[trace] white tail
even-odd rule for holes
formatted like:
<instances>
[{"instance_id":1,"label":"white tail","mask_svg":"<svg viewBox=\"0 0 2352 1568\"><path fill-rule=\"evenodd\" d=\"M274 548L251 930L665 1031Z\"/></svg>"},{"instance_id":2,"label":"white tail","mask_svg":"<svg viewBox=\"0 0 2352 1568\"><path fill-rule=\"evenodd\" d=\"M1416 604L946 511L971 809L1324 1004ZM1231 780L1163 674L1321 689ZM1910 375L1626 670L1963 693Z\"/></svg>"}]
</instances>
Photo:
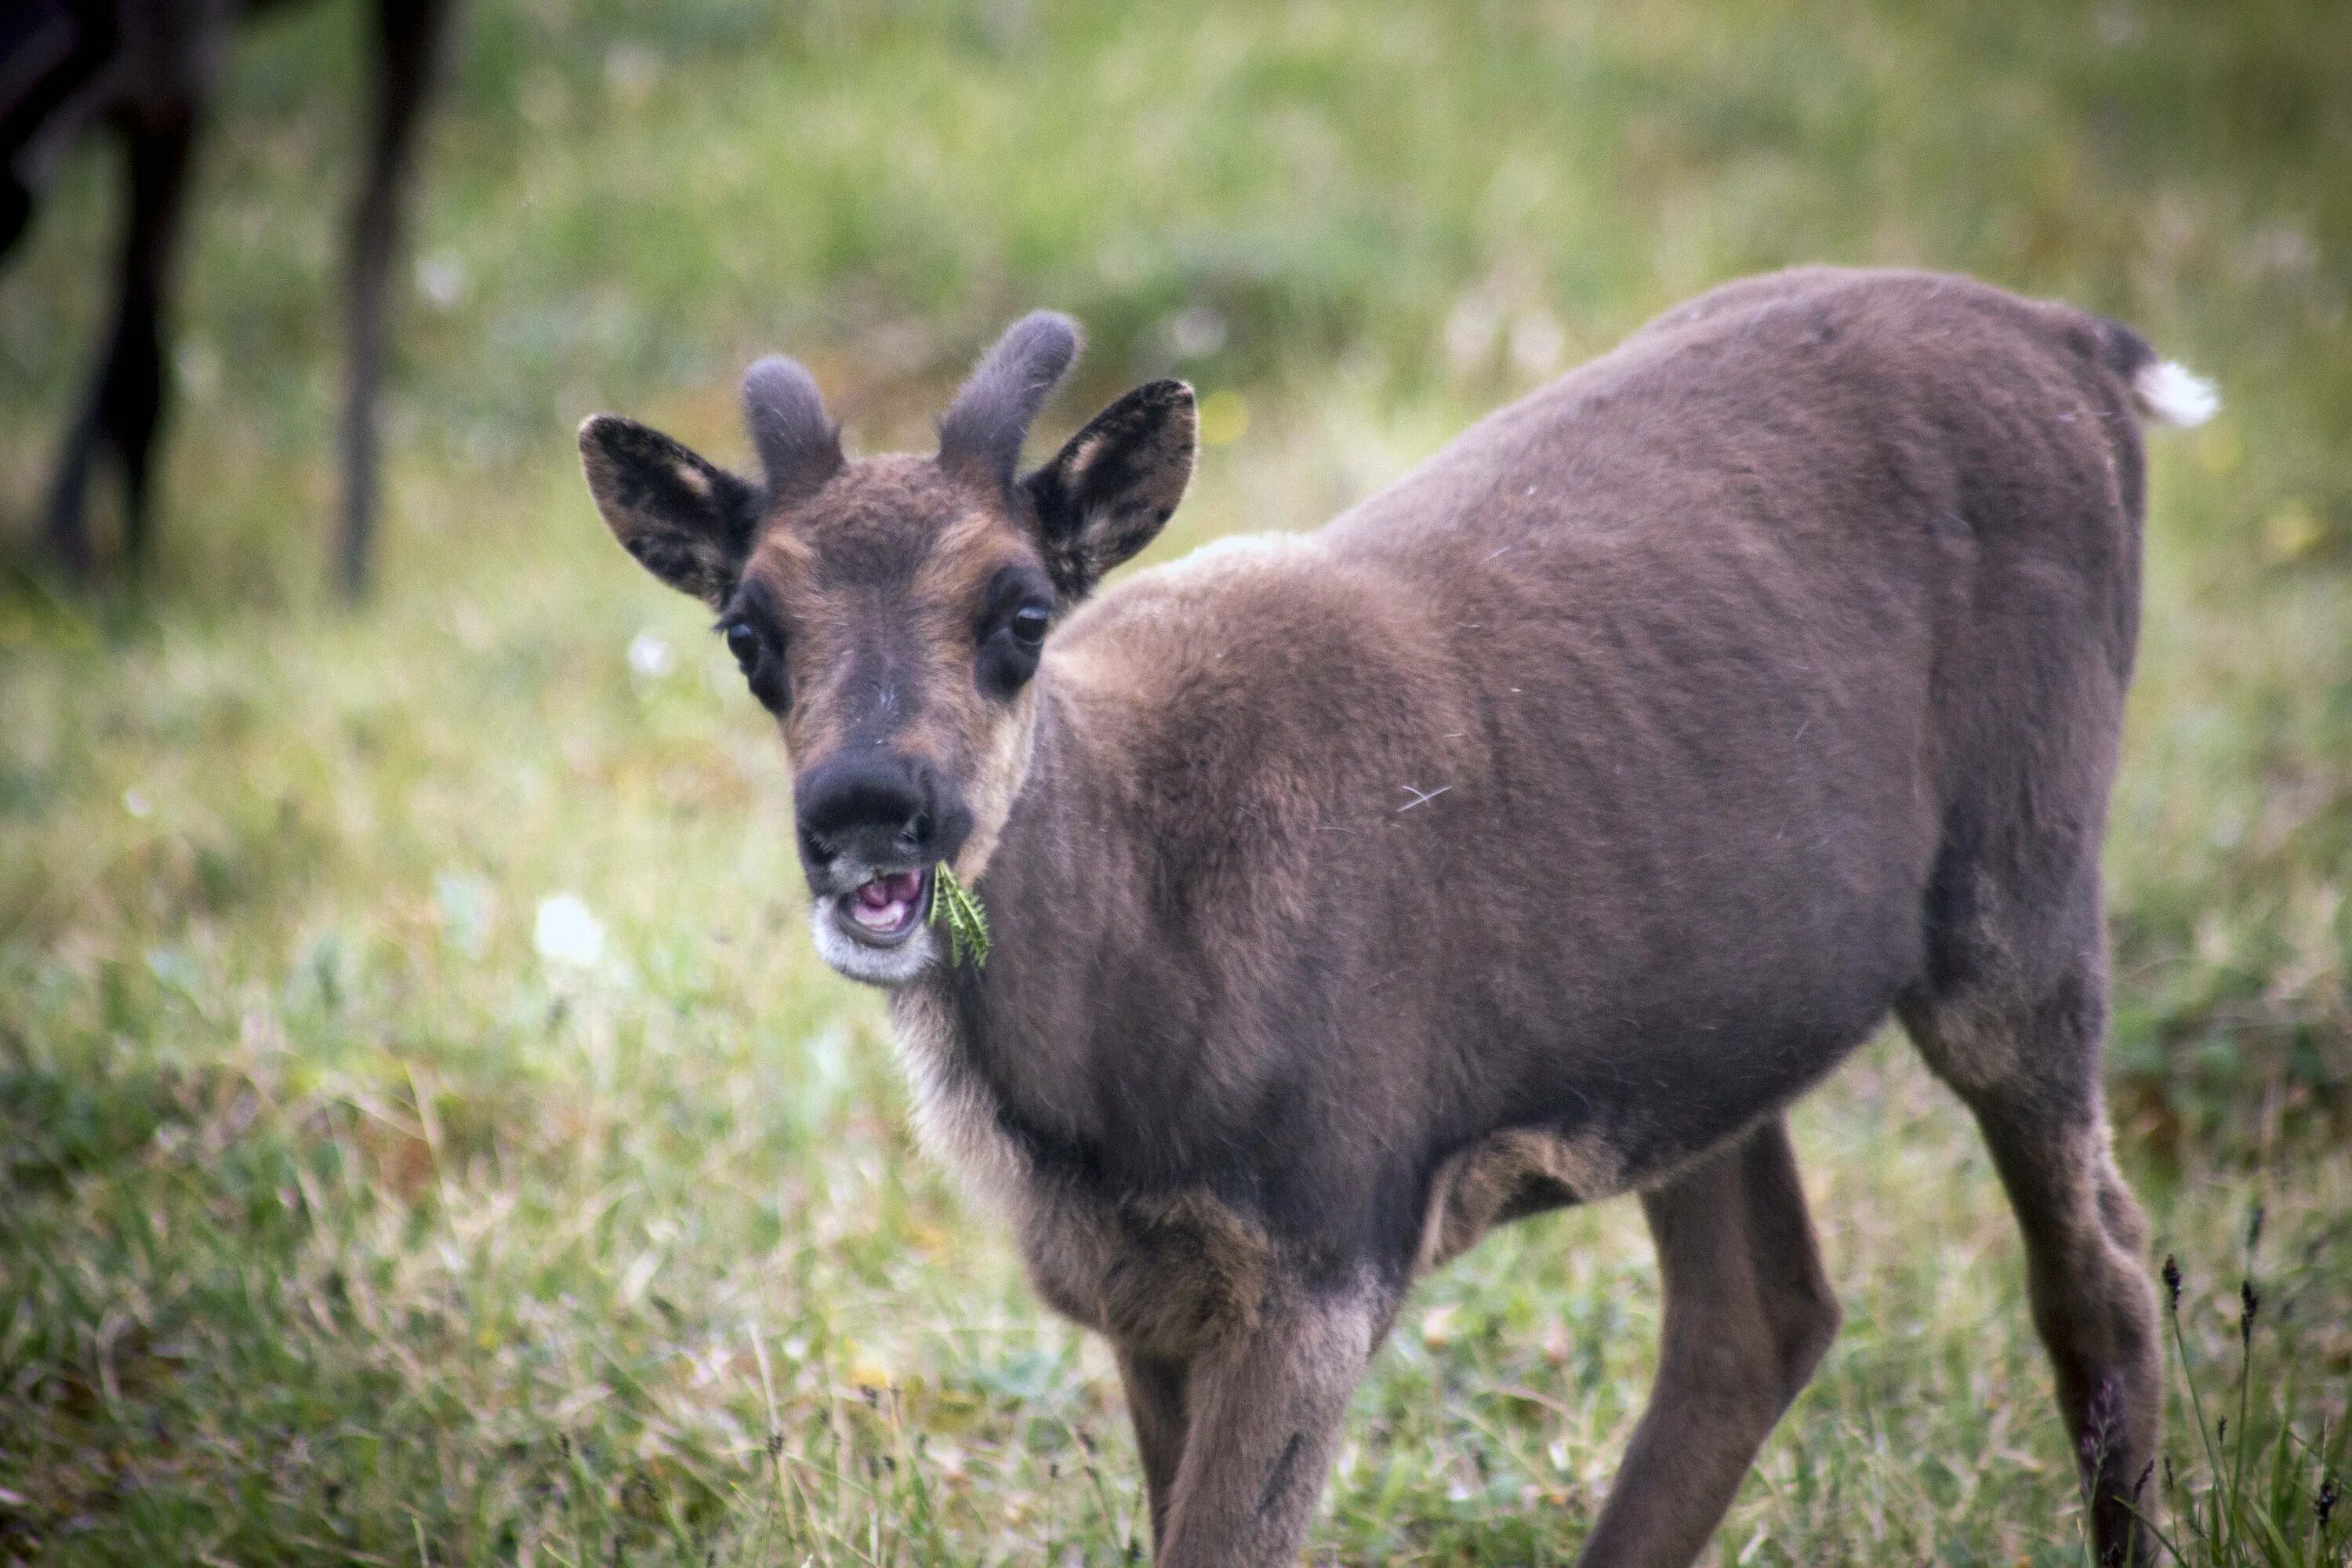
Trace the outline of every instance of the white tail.
<instances>
[{"instance_id":1,"label":"white tail","mask_svg":"<svg viewBox=\"0 0 2352 1568\"><path fill-rule=\"evenodd\" d=\"M2196 426L2208 421L2221 408L2221 397L2214 383L2186 369L2178 362L2168 360L2148 363L2133 377L2132 387L2136 402L2145 416L2155 422L2176 426Z\"/></svg>"}]
</instances>

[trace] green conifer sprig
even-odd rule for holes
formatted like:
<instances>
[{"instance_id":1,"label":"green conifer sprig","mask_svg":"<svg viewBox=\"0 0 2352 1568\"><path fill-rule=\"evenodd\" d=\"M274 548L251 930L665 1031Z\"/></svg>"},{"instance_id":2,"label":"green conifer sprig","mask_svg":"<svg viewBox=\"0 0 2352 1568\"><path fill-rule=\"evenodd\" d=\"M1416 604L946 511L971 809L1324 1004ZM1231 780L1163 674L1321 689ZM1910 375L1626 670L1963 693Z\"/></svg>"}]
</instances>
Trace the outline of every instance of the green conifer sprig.
<instances>
[{"instance_id":1,"label":"green conifer sprig","mask_svg":"<svg viewBox=\"0 0 2352 1568\"><path fill-rule=\"evenodd\" d=\"M975 969L984 966L992 942L986 918L979 900L961 883L948 862L940 861L935 868L932 922L945 924L950 939L950 963L961 963L968 952Z\"/></svg>"}]
</instances>

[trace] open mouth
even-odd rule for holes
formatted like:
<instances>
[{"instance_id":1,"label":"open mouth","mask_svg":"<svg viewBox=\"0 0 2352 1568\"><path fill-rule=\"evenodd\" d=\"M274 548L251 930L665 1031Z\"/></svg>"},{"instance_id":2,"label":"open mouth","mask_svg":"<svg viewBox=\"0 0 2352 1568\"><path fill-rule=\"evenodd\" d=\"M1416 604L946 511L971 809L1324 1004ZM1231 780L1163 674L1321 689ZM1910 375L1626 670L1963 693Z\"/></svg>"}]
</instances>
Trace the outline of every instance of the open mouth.
<instances>
[{"instance_id":1,"label":"open mouth","mask_svg":"<svg viewBox=\"0 0 2352 1568\"><path fill-rule=\"evenodd\" d=\"M931 872L928 868L885 872L841 895L835 904L840 925L858 941L876 947L894 947L904 942L922 924L928 910L931 889Z\"/></svg>"}]
</instances>

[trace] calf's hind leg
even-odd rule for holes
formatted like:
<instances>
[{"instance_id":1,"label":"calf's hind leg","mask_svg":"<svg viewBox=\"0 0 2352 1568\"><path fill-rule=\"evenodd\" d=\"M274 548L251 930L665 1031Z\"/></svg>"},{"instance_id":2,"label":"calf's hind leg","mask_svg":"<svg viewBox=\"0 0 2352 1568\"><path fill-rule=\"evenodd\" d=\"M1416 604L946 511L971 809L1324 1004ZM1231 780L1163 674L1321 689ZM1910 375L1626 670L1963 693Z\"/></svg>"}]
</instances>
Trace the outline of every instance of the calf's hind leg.
<instances>
[{"instance_id":1,"label":"calf's hind leg","mask_svg":"<svg viewBox=\"0 0 2352 1568\"><path fill-rule=\"evenodd\" d=\"M2098 1073L2106 1004L2104 951L2094 937L2046 984L2032 987L1979 984L1904 1005L1899 1016L1931 1066L1971 1106L2023 1232L2031 1309L2054 1370L2058 1398L2090 1500L2094 1538L2102 1564L2145 1563L2152 1559L2152 1541L2133 1510L2146 1506L2161 1414L2161 1347L2156 1295L2145 1264L2147 1223L2113 1163Z\"/></svg>"},{"instance_id":2,"label":"calf's hind leg","mask_svg":"<svg viewBox=\"0 0 2352 1568\"><path fill-rule=\"evenodd\" d=\"M1785 1123L1776 1116L1726 1150L1643 1197L1659 1258L1664 1311L1660 1363L1653 1393L1580 1562L1591 1568L1678 1568L1694 1561L1727 1510L1764 1438L1812 1373L1842 1316L1820 1263Z\"/></svg>"}]
</instances>

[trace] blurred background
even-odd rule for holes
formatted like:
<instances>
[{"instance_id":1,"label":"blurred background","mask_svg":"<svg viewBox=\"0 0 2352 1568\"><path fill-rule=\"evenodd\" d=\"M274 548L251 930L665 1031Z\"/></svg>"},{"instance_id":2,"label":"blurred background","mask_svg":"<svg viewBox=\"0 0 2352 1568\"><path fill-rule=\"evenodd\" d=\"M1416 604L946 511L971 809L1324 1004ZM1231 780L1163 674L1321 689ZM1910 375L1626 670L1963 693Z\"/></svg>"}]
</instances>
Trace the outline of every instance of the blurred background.
<instances>
[{"instance_id":1,"label":"blurred background","mask_svg":"<svg viewBox=\"0 0 2352 1568\"><path fill-rule=\"evenodd\" d=\"M423 135L392 306L378 583L356 610L331 595L341 248L370 81L361 6L325 0L240 28L199 151L175 294L152 560L136 584L73 586L36 549L47 476L103 329L121 199L112 148L80 145L0 278L0 1561L1118 1562L1149 1532L1109 1363L1030 1300L1002 1234L912 1153L876 1001L827 975L808 950L779 748L697 607L646 579L604 535L577 474L573 425L610 408L740 460L736 377L760 352L803 357L860 450L924 443L943 394L1006 319L1040 305L1078 315L1091 345L1038 446L1138 379L1181 374L1203 394L1201 476L1151 561L1230 531L1309 527L1671 303L1737 274L1814 260L1948 268L2112 313L2222 386L2212 425L2153 439L2146 634L2108 862L2117 994L2110 1070L2119 1150L2183 1272L2169 1491L2185 1561L2222 1561L2233 1528L2273 1562L2344 1562L2347 1518L2322 1509L2352 1374L2352 13L2336 0L1328 5L475 0L457 16ZM1962 1115L1895 1038L1870 1047L1802 1111L1799 1139L1849 1328L1743 1491L1717 1549L1727 1563L2081 1561L2074 1486L1999 1189ZM1656 1300L1639 1218L1623 1204L1515 1227L1427 1285L1361 1396L1314 1550L1318 1562L1532 1562L1571 1557L1647 1384ZM2237 1424L2204 1445L2193 1391Z\"/></svg>"}]
</instances>

